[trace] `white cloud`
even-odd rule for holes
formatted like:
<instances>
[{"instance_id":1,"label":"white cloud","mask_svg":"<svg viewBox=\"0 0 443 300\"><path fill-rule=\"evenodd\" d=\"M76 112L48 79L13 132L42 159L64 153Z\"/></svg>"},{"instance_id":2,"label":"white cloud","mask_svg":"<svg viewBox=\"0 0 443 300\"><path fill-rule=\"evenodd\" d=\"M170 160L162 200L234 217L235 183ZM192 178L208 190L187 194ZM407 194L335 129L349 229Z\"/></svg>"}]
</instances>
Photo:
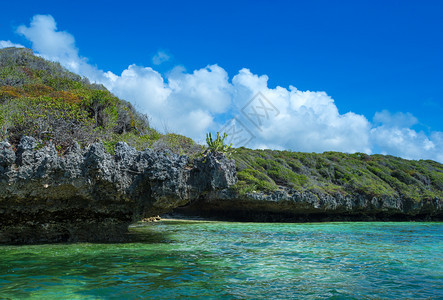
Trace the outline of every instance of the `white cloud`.
<instances>
[{"instance_id":1,"label":"white cloud","mask_svg":"<svg viewBox=\"0 0 443 300\"><path fill-rule=\"evenodd\" d=\"M372 144L376 146L381 153L399 156L409 159L432 159L443 162L443 154L441 150L443 147L443 132L433 132L428 136L422 131L417 131L409 127L418 123L418 119L409 113L400 113L392 114L387 111L383 111L375 114L374 121L381 124L375 127L370 130Z\"/></svg>"},{"instance_id":2,"label":"white cloud","mask_svg":"<svg viewBox=\"0 0 443 300\"><path fill-rule=\"evenodd\" d=\"M167 79L168 85L160 74L151 68L131 65L118 76L113 74L108 76L109 80L103 83L115 94L134 103L136 107L150 116L155 127L162 129L165 125L172 131L188 135L199 140L213 123L213 116L217 113L223 113L229 106L231 99L227 73L221 68L215 65L195 71L191 74L178 70L172 72Z\"/></svg>"},{"instance_id":3,"label":"white cloud","mask_svg":"<svg viewBox=\"0 0 443 300\"><path fill-rule=\"evenodd\" d=\"M73 36L67 32L63 31L58 31L56 23L54 19L51 15L35 15L31 20L29 27L23 25L18 27L17 32L27 38L32 44L32 49L40 55L48 60L60 62L65 67L74 72L87 77L92 81L97 82L104 82L107 78L104 73L95 67L88 64L87 59L79 56L78 50L75 45L75 40Z\"/></svg>"},{"instance_id":4,"label":"white cloud","mask_svg":"<svg viewBox=\"0 0 443 300\"><path fill-rule=\"evenodd\" d=\"M152 61L154 65L159 65L170 60L171 58L171 56L164 51L160 50L153 56Z\"/></svg>"},{"instance_id":5,"label":"white cloud","mask_svg":"<svg viewBox=\"0 0 443 300\"><path fill-rule=\"evenodd\" d=\"M195 106L213 113L222 113L227 110L231 102L232 86L229 82L228 74L224 69L216 65L211 65L195 71L192 74L181 71L172 72L168 77L169 86L172 91L171 97L184 109Z\"/></svg>"},{"instance_id":6,"label":"white cloud","mask_svg":"<svg viewBox=\"0 0 443 300\"><path fill-rule=\"evenodd\" d=\"M102 71L88 63L87 59L80 56L73 36L65 31L58 31L55 20L50 15L36 15L32 19L29 27L21 25L17 31L31 41L33 49L41 56L59 62L70 70L87 77L92 81L102 83L116 95L133 103L135 107L152 118L152 124L161 130L165 125L172 131L187 135L199 141L203 140L206 132L220 130L224 122L235 116L255 137L248 146L259 148L288 149L297 151L318 152L333 150L347 152L379 152L402 156L408 158L428 158L443 162L443 156L439 151L443 145L443 132L433 132L429 136L422 132L418 132L410 128L419 121L410 113L400 113L392 114L387 111L378 112L370 123L365 116L349 112L341 115L334 101L326 92L308 91L301 91L292 86L286 88L278 86L274 88L268 87L268 76L253 74L249 69L243 68L230 80L226 71L218 65L211 65L188 73L183 67L175 67L166 77L149 67L131 65L119 75ZM153 59L153 64L159 64L169 59L169 54L159 51ZM259 102L250 101L259 92L265 97ZM0 41L5 45L10 41Z\"/></svg>"},{"instance_id":7,"label":"white cloud","mask_svg":"<svg viewBox=\"0 0 443 300\"><path fill-rule=\"evenodd\" d=\"M157 72L151 68L147 67L142 67L134 65L130 65L127 69L122 72L120 76L118 76L112 73L108 73L109 80L105 82L106 86L118 95L124 95L125 98L130 99L138 106L139 106L144 110L152 110L153 113L158 114L161 110L168 97L171 92L170 90L164 82L162 76Z\"/></svg>"},{"instance_id":8,"label":"white cloud","mask_svg":"<svg viewBox=\"0 0 443 300\"><path fill-rule=\"evenodd\" d=\"M8 41L4 40L0 40L0 49L5 48L13 47L20 48L24 48L24 46L19 44L12 43L11 41L7 40Z\"/></svg>"},{"instance_id":9,"label":"white cloud","mask_svg":"<svg viewBox=\"0 0 443 300\"><path fill-rule=\"evenodd\" d=\"M75 65L79 59L78 54L78 50L75 46L75 41L73 36L66 32L61 31L57 31L56 23L52 16L48 15L37 15L32 18L29 28L23 25L18 27L17 32L31 41L33 49L44 56L49 59L71 63L71 67Z\"/></svg>"},{"instance_id":10,"label":"white cloud","mask_svg":"<svg viewBox=\"0 0 443 300\"><path fill-rule=\"evenodd\" d=\"M375 113L373 120L374 124L383 124L387 126L394 127L410 127L418 123L418 119L408 112L409 113L396 112L398 113L392 114L387 110L383 110L383 111Z\"/></svg>"},{"instance_id":11,"label":"white cloud","mask_svg":"<svg viewBox=\"0 0 443 300\"><path fill-rule=\"evenodd\" d=\"M269 118L262 117L263 124L255 132L257 136L254 147L282 148L300 151L314 151L318 152L331 150L349 152L363 152L370 153L369 134L370 124L364 116L351 113L340 115L333 99L324 92L299 91L293 86L288 89L281 87L271 89L267 87L268 76L256 76L246 69L242 69L233 79L233 83L241 99L246 95L250 97L260 91L268 101L272 103L279 111L278 115L269 111ZM243 102L239 98L237 102ZM265 110L261 110L263 115Z\"/></svg>"}]
</instances>

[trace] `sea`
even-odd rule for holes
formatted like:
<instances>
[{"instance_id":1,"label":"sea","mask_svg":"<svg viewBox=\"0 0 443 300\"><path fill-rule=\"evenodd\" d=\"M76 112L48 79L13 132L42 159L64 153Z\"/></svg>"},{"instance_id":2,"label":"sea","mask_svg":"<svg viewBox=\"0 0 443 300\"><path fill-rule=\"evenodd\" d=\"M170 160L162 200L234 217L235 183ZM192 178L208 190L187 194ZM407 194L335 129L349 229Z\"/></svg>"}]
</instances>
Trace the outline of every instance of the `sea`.
<instances>
[{"instance_id":1,"label":"sea","mask_svg":"<svg viewBox=\"0 0 443 300\"><path fill-rule=\"evenodd\" d=\"M114 244L92 243L49 244L17 246L0 245L0 299L443 299L443 222L342 222L320 223L247 223L203 221L165 220L157 223L136 224L130 228L131 242Z\"/></svg>"}]
</instances>

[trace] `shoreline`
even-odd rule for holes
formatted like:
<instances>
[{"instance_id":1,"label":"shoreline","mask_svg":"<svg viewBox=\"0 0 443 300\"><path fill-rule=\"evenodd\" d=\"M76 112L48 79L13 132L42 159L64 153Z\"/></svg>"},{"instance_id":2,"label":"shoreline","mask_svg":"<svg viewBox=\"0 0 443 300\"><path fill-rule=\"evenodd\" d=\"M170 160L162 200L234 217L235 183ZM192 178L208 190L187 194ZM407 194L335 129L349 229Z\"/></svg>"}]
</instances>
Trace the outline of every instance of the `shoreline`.
<instances>
[{"instance_id":1,"label":"shoreline","mask_svg":"<svg viewBox=\"0 0 443 300\"><path fill-rule=\"evenodd\" d=\"M213 223L217 222L228 223L253 223L276 224L306 224L310 223L314 224L327 223L368 223L375 222L379 223L383 222L390 223L443 223L443 220L402 220L388 219L384 220L380 219L364 220L324 220L286 221L271 221L249 220L222 219L211 217L191 216L179 215L168 215L160 216L160 220L154 221L145 222L139 221L130 226L137 225L159 223L165 222L168 223L183 223L187 222L204 223Z\"/></svg>"}]
</instances>

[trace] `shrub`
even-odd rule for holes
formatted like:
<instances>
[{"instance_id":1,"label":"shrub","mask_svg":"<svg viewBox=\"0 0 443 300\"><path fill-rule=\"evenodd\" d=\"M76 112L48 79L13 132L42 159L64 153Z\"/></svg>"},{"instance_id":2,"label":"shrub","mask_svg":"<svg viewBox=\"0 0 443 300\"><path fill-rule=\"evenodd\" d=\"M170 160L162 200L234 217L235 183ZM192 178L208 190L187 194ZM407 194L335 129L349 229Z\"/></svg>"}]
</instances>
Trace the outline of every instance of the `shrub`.
<instances>
[{"instance_id":1,"label":"shrub","mask_svg":"<svg viewBox=\"0 0 443 300\"><path fill-rule=\"evenodd\" d=\"M210 152L216 154L220 154L220 153L229 157L231 156L234 151L232 147L232 143L229 145L224 144L224 141L228 135L224 132L223 137L221 137L219 132L217 132L217 136L215 140L212 137L211 133L207 133L206 136L207 148L204 154Z\"/></svg>"}]
</instances>

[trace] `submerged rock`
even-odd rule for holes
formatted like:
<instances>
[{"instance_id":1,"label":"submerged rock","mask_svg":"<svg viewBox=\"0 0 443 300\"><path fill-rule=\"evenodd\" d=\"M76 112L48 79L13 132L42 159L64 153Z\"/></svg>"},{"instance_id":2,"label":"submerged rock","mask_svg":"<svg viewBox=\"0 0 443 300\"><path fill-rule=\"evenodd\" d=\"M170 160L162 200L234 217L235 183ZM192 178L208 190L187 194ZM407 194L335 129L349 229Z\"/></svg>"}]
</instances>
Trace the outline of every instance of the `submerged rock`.
<instances>
[{"instance_id":1,"label":"submerged rock","mask_svg":"<svg viewBox=\"0 0 443 300\"><path fill-rule=\"evenodd\" d=\"M234 164L228 160L209 157L206 163L201 160L192 161L186 156L179 156L167 151L155 151L148 149L139 152L122 141L115 146L115 156L107 153L102 143L95 143L82 150L76 143L62 156L58 155L55 148L52 144L36 149L38 143L31 137L23 137L15 153L8 142L0 142L0 243L31 243L77 241L124 241L129 223L166 212L208 192L226 188L236 180Z\"/></svg>"}]
</instances>

